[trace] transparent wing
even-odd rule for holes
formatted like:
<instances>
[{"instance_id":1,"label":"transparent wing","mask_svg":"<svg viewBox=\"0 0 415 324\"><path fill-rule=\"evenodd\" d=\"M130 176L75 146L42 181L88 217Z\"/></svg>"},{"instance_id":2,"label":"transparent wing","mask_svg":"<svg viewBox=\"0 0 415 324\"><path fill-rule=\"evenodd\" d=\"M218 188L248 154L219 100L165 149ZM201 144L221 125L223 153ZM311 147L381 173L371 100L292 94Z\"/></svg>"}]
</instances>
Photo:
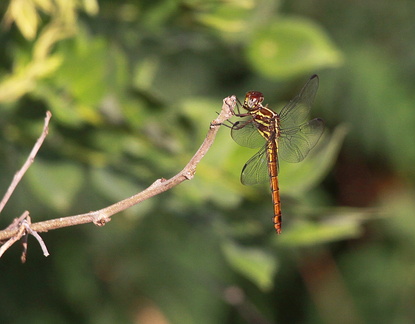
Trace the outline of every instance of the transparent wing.
<instances>
[{"instance_id":1,"label":"transparent wing","mask_svg":"<svg viewBox=\"0 0 415 324\"><path fill-rule=\"evenodd\" d=\"M298 162L302 161L316 144L324 131L324 121L318 117L299 126L288 129L281 130L279 140L278 142L279 148L278 154L280 158L288 162Z\"/></svg>"},{"instance_id":2,"label":"transparent wing","mask_svg":"<svg viewBox=\"0 0 415 324\"><path fill-rule=\"evenodd\" d=\"M241 180L242 184L247 185L253 185L269 181L268 168L267 163L268 165L266 149L267 151L267 145L264 145L254 156L247 161L242 170L241 176Z\"/></svg>"},{"instance_id":3,"label":"transparent wing","mask_svg":"<svg viewBox=\"0 0 415 324\"><path fill-rule=\"evenodd\" d=\"M298 95L285 106L281 111L279 115L280 121L280 129L290 128L301 125L307 120L310 109L315 97L319 84L319 80L317 75L313 75L304 86Z\"/></svg>"},{"instance_id":4,"label":"transparent wing","mask_svg":"<svg viewBox=\"0 0 415 324\"><path fill-rule=\"evenodd\" d=\"M243 118L239 121L234 124L231 130L231 135L235 142L242 146L246 147L255 148L259 147L264 144L265 140L261 135L256 126L251 116Z\"/></svg>"}]
</instances>

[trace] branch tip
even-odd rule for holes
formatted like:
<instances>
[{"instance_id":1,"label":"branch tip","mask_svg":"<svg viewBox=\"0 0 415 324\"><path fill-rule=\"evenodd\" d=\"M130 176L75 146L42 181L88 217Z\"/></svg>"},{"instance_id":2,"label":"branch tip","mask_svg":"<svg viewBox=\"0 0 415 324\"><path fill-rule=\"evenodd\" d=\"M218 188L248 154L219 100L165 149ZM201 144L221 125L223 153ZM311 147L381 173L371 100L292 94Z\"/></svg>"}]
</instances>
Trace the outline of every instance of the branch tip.
<instances>
[{"instance_id":1,"label":"branch tip","mask_svg":"<svg viewBox=\"0 0 415 324\"><path fill-rule=\"evenodd\" d=\"M236 105L236 96L232 95L223 99L223 103L221 111L218 116L215 120L211 122L211 128L215 127L216 126L220 126L224 122L229 119L234 115L234 109Z\"/></svg>"}]
</instances>

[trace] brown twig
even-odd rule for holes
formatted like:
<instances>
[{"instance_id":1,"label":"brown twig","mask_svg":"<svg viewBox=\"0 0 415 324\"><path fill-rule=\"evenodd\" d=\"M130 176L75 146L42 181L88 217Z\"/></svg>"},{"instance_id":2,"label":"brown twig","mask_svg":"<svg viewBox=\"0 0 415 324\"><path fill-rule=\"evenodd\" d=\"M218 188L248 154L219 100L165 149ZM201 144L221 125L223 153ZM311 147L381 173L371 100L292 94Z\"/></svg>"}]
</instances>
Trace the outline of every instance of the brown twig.
<instances>
[{"instance_id":1,"label":"brown twig","mask_svg":"<svg viewBox=\"0 0 415 324\"><path fill-rule=\"evenodd\" d=\"M23 236L25 235L25 228L22 226L20 226L22 222L28 215L28 211L26 211L18 218L14 219L14 220L11 225L10 224L6 230L11 230L15 231L17 228L17 230L16 234L8 238L8 239L0 248L0 258L4 253L4 252Z\"/></svg>"},{"instance_id":2,"label":"brown twig","mask_svg":"<svg viewBox=\"0 0 415 324\"><path fill-rule=\"evenodd\" d=\"M31 219L28 211L25 211L19 218L15 219L11 225L7 228L19 228L16 234L0 247L0 258L9 247L10 247L17 241L23 237L24 238L23 245L23 252L21 257L22 263L25 263L27 254L27 238L29 234L33 235L39 243L42 249L43 253L45 257L49 256L49 253L45 244L43 240L38 233L31 228Z\"/></svg>"},{"instance_id":3,"label":"brown twig","mask_svg":"<svg viewBox=\"0 0 415 324\"><path fill-rule=\"evenodd\" d=\"M114 204L99 210L77 215L53 219L41 222L34 223L30 225L30 229L35 232L46 232L54 229L88 223L93 223L99 226L103 226L109 221L111 216L154 196L170 189L184 181L192 179L195 173L197 165L207 152L211 146L215 138L220 125L233 116L236 100L235 96L224 98L221 112L216 119L211 122L209 131L204 141L198 150L183 170L173 177L169 179L162 178L157 180L145 190L139 193ZM0 241L9 240L6 244L13 238L18 236L21 230L22 226L11 226L0 232ZM18 239L18 237L10 246Z\"/></svg>"},{"instance_id":4,"label":"brown twig","mask_svg":"<svg viewBox=\"0 0 415 324\"><path fill-rule=\"evenodd\" d=\"M34 161L36 155L43 143L48 133L48 126L52 115L50 111L47 111L45 119L44 124L43 130L41 135L35 144L29 156L22 167L15 175L10 186L9 187L0 203L0 214L6 204L13 193L18 184L27 170Z\"/></svg>"},{"instance_id":5,"label":"brown twig","mask_svg":"<svg viewBox=\"0 0 415 324\"><path fill-rule=\"evenodd\" d=\"M43 240L38 233L31 228L31 220L29 214L24 221L23 219L22 225L24 226L24 227L27 233L33 235L37 240L42 249L44 256L46 257L50 255L45 244ZM24 255L23 253L22 259L26 260L26 249Z\"/></svg>"}]
</instances>

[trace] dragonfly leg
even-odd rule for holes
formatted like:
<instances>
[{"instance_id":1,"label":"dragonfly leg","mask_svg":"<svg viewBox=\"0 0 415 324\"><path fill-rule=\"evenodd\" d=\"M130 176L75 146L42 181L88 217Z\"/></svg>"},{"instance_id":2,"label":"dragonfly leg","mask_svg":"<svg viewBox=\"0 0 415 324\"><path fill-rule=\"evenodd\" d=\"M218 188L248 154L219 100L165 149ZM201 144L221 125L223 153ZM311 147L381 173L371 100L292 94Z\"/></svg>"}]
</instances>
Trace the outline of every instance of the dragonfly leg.
<instances>
[{"instance_id":1,"label":"dragonfly leg","mask_svg":"<svg viewBox=\"0 0 415 324\"><path fill-rule=\"evenodd\" d=\"M224 121L226 122L220 123L211 123L210 125L211 127L216 126L224 126L228 128L232 129L235 124L228 120Z\"/></svg>"},{"instance_id":2,"label":"dragonfly leg","mask_svg":"<svg viewBox=\"0 0 415 324\"><path fill-rule=\"evenodd\" d=\"M233 109L233 114L237 116L241 114L239 106L243 107L243 105L239 99L237 98L236 97L237 102L236 107L235 105L237 111L237 115Z\"/></svg>"},{"instance_id":3,"label":"dragonfly leg","mask_svg":"<svg viewBox=\"0 0 415 324\"><path fill-rule=\"evenodd\" d=\"M247 120L242 122L240 121L238 121L234 123L232 123L232 127L230 128L233 128L235 130L239 130L243 128L247 125L251 123L253 121L251 120Z\"/></svg>"}]
</instances>

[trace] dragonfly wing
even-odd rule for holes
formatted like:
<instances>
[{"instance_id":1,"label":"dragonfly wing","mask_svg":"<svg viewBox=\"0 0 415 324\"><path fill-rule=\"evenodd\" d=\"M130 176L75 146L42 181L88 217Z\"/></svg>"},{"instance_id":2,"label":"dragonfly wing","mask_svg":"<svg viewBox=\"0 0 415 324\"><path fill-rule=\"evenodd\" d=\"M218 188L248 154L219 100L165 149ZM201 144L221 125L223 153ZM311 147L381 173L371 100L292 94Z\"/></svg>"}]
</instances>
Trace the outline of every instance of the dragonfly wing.
<instances>
[{"instance_id":1,"label":"dragonfly wing","mask_svg":"<svg viewBox=\"0 0 415 324\"><path fill-rule=\"evenodd\" d=\"M315 97L319 84L319 80L317 75L313 75L309 80L304 86L298 95L285 106L281 111L279 115L280 119L280 127L281 129L294 127L303 124L307 120L310 109Z\"/></svg>"},{"instance_id":2,"label":"dragonfly wing","mask_svg":"<svg viewBox=\"0 0 415 324\"><path fill-rule=\"evenodd\" d=\"M253 185L269 181L268 166L267 155L266 151L267 149L267 145L264 145L252 158L248 160L248 161L244 166L242 170L241 176L241 180L242 184L247 185Z\"/></svg>"},{"instance_id":3,"label":"dragonfly wing","mask_svg":"<svg viewBox=\"0 0 415 324\"><path fill-rule=\"evenodd\" d=\"M289 129L281 130L279 141L279 157L288 162L298 162L302 161L316 144L324 131L324 121L318 117L299 126Z\"/></svg>"},{"instance_id":4,"label":"dragonfly wing","mask_svg":"<svg viewBox=\"0 0 415 324\"><path fill-rule=\"evenodd\" d=\"M257 148L264 144L265 139L261 135L257 128L255 123L252 117L248 116L240 119L242 120L237 121L233 126L231 130L231 135L235 142L242 146L253 148Z\"/></svg>"}]
</instances>

